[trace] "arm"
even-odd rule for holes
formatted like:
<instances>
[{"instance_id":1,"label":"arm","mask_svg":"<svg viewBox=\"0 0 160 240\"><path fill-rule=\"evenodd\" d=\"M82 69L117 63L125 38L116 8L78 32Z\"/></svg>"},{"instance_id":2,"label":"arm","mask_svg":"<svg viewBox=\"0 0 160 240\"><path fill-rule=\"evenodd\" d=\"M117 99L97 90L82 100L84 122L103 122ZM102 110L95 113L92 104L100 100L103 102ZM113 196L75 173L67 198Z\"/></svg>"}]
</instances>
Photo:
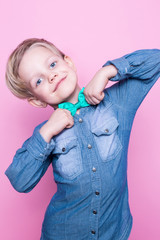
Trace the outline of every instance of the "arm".
<instances>
[{"instance_id":1,"label":"arm","mask_svg":"<svg viewBox=\"0 0 160 240\"><path fill-rule=\"evenodd\" d=\"M110 64L106 66L105 66L98 71L96 73L93 78L87 85L84 90L84 94L86 99L88 103L93 105L98 104L101 102L104 97L104 92L103 92L110 78L112 78L117 75L118 71L116 67L114 65Z\"/></svg>"},{"instance_id":2,"label":"arm","mask_svg":"<svg viewBox=\"0 0 160 240\"><path fill-rule=\"evenodd\" d=\"M140 80L145 80L152 81L152 77L156 74L159 74L160 70L160 50L158 49L145 49L143 50L138 50L132 53L124 55L123 57L114 60L110 60L106 62L103 66L104 67L109 65L112 64L118 69L118 74L110 79L112 81L119 81L130 78Z\"/></svg>"},{"instance_id":3,"label":"arm","mask_svg":"<svg viewBox=\"0 0 160 240\"><path fill-rule=\"evenodd\" d=\"M23 146L19 149L17 151L10 166L9 166L5 172L6 175L9 179L13 187L19 192L28 192L32 190L34 188L46 171L51 162L50 155L51 152L54 148L55 144L53 140L49 143L46 143L40 134L38 128L36 128L31 138L30 138L24 142Z\"/></svg>"},{"instance_id":4,"label":"arm","mask_svg":"<svg viewBox=\"0 0 160 240\"><path fill-rule=\"evenodd\" d=\"M73 118L68 110L62 109L58 109L54 111L49 120L39 125L34 131L32 137L27 140L23 145L16 153L14 157L13 161L6 171L5 173L9 179L12 185L17 191L22 192L28 192L32 190L40 180L46 171L52 160L53 156L51 153L55 146L55 143L53 137L59 133L65 128L69 128L73 126L74 123Z\"/></svg>"},{"instance_id":5,"label":"arm","mask_svg":"<svg viewBox=\"0 0 160 240\"><path fill-rule=\"evenodd\" d=\"M127 109L127 110L135 112L146 95L151 88L160 76L160 50L156 49L150 49L148 50L139 50L132 53L126 55L122 57L111 61L107 61L103 66L98 72L92 80L90 80L94 82L94 92L92 87L90 90L88 87L86 95L93 99L97 93L96 90L97 89L96 85L98 86L103 84L103 86L108 83L108 80L115 81L119 82L108 88L103 92L107 92L114 103L119 105L123 108ZM111 77L111 72L109 72L107 67L112 65L118 70L116 74ZM102 92L104 89L101 88Z\"/></svg>"}]
</instances>

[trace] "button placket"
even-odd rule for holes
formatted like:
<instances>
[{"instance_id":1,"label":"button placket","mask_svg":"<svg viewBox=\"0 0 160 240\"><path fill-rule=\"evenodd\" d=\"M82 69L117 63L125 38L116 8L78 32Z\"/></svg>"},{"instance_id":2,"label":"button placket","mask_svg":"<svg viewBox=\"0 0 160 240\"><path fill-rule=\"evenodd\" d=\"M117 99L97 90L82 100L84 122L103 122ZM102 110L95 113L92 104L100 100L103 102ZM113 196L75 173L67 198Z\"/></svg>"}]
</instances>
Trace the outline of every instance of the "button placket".
<instances>
[{"instance_id":1,"label":"button placket","mask_svg":"<svg viewBox=\"0 0 160 240\"><path fill-rule=\"evenodd\" d=\"M91 214L90 212L92 221L91 224L91 229L92 237L94 234L94 239L97 239L98 235L97 236L98 232L98 218L99 214L98 214L100 206L100 201L101 197L100 196L100 192L99 190L101 185L100 183L99 172L93 172L97 169L94 166L92 169L92 181L93 197L91 207Z\"/></svg>"},{"instance_id":2,"label":"button placket","mask_svg":"<svg viewBox=\"0 0 160 240\"><path fill-rule=\"evenodd\" d=\"M100 190L100 178L99 174L100 174L97 167L97 161L95 161L91 163L93 164L91 168L92 180L93 198L93 200L91 206L91 213L90 211L92 221L91 224L91 233L94 238L92 239L97 239L98 229L98 215L100 200L100 196L97 196L100 194L98 190L99 188ZM91 149L91 160L92 158L93 160L92 155L94 155L95 154L94 149L94 142L90 141L87 146L90 151Z\"/></svg>"},{"instance_id":3,"label":"button placket","mask_svg":"<svg viewBox=\"0 0 160 240\"><path fill-rule=\"evenodd\" d=\"M89 141L85 142L86 147L88 150L88 161L90 170L91 178L92 197L92 199L90 207L90 231L91 239L95 239L96 240L98 236L98 222L99 220L98 215L99 217L100 201L101 197L96 195L95 192L101 189L100 187L101 187L100 173L98 170L98 160L96 156L95 141L94 143L93 135L89 133L87 138L88 140ZM83 120L83 124L81 126L82 132L85 137L86 134L86 130L85 126L86 126L85 122ZM78 121L81 122L80 118Z\"/></svg>"}]
</instances>

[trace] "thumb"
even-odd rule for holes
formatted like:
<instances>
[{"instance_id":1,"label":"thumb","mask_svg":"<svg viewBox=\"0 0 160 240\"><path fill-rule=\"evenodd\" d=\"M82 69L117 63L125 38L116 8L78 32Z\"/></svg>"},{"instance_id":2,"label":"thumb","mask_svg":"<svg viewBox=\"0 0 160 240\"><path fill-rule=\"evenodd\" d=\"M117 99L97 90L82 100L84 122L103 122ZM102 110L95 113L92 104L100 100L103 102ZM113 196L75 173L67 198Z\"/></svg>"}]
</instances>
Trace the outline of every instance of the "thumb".
<instances>
[{"instance_id":1,"label":"thumb","mask_svg":"<svg viewBox=\"0 0 160 240\"><path fill-rule=\"evenodd\" d=\"M102 101L102 99L103 99L105 95L103 91L99 94L99 95Z\"/></svg>"}]
</instances>

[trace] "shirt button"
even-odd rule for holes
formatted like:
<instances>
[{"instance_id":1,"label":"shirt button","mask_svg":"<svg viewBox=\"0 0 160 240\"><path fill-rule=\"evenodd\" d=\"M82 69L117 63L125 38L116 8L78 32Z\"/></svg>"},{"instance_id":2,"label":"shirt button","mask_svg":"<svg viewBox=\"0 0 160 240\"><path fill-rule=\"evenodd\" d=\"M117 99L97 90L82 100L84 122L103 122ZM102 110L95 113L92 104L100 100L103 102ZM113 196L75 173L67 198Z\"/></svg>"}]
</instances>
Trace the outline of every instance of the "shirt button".
<instances>
[{"instance_id":1,"label":"shirt button","mask_svg":"<svg viewBox=\"0 0 160 240\"><path fill-rule=\"evenodd\" d=\"M89 144L88 143L88 148L91 149L93 147Z\"/></svg>"},{"instance_id":2,"label":"shirt button","mask_svg":"<svg viewBox=\"0 0 160 240\"><path fill-rule=\"evenodd\" d=\"M79 122L82 123L84 121L80 118L79 117Z\"/></svg>"},{"instance_id":3,"label":"shirt button","mask_svg":"<svg viewBox=\"0 0 160 240\"><path fill-rule=\"evenodd\" d=\"M94 166L92 169L93 172L96 172L96 168Z\"/></svg>"},{"instance_id":4,"label":"shirt button","mask_svg":"<svg viewBox=\"0 0 160 240\"><path fill-rule=\"evenodd\" d=\"M97 233L93 230L90 232L93 234Z\"/></svg>"},{"instance_id":5,"label":"shirt button","mask_svg":"<svg viewBox=\"0 0 160 240\"><path fill-rule=\"evenodd\" d=\"M101 194L97 191L94 193L97 195Z\"/></svg>"},{"instance_id":6,"label":"shirt button","mask_svg":"<svg viewBox=\"0 0 160 240\"><path fill-rule=\"evenodd\" d=\"M107 129L105 129L105 132L108 133L110 131Z\"/></svg>"},{"instance_id":7,"label":"shirt button","mask_svg":"<svg viewBox=\"0 0 160 240\"><path fill-rule=\"evenodd\" d=\"M97 211L95 210L93 210L93 214L97 214Z\"/></svg>"},{"instance_id":8,"label":"shirt button","mask_svg":"<svg viewBox=\"0 0 160 240\"><path fill-rule=\"evenodd\" d=\"M62 149L62 152L66 152L64 151L66 150L64 146Z\"/></svg>"}]
</instances>

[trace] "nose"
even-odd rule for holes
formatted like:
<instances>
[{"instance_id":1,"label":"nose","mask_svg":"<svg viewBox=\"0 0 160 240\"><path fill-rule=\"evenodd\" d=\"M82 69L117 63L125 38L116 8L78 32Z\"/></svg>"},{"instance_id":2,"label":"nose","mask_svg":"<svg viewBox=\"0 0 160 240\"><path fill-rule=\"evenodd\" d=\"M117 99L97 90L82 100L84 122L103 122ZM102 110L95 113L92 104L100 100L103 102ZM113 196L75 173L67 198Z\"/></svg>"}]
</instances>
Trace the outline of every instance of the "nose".
<instances>
[{"instance_id":1,"label":"nose","mask_svg":"<svg viewBox=\"0 0 160 240\"><path fill-rule=\"evenodd\" d=\"M58 74L54 73L56 74L51 74L49 77L49 83L51 83L57 78Z\"/></svg>"}]
</instances>

